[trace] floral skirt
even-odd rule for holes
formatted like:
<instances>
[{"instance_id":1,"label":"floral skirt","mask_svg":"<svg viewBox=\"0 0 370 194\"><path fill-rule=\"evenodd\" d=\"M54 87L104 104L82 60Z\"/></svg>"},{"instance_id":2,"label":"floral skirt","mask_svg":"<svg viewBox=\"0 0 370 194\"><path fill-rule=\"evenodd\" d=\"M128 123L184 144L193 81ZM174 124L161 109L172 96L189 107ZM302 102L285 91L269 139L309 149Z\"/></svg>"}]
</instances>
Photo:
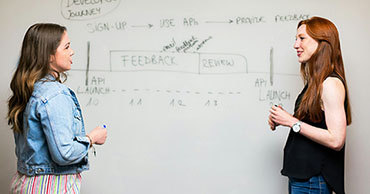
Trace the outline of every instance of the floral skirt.
<instances>
[{"instance_id":1,"label":"floral skirt","mask_svg":"<svg viewBox=\"0 0 370 194\"><path fill-rule=\"evenodd\" d=\"M81 174L55 175L48 175L28 176L21 174L18 171L13 177L11 182L10 193L13 194L72 194L79 194L81 185Z\"/></svg>"}]
</instances>

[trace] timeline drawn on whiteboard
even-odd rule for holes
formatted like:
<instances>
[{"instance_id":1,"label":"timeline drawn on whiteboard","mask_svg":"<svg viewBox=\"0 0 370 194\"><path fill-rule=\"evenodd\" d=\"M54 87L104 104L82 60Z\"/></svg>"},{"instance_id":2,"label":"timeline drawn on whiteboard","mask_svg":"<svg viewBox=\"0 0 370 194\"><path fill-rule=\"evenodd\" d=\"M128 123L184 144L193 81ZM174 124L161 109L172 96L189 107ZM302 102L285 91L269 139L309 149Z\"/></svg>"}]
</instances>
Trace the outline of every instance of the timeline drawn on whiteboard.
<instances>
[{"instance_id":1,"label":"timeline drawn on whiteboard","mask_svg":"<svg viewBox=\"0 0 370 194\"><path fill-rule=\"evenodd\" d=\"M89 71L98 72L146 72L150 71L154 72L183 73L197 74L199 75L208 74L219 75L242 74L254 74L248 71L247 57L241 55L225 53L210 53L182 52L174 51L170 52L137 50L111 50L109 53L109 64L103 69L95 70L90 68L90 40L87 43L87 63L85 71L86 78L85 82L85 86L77 86L77 93L92 96L97 96L113 94L159 94L161 93L182 95L203 95L212 96L235 95L242 95L249 92L244 92L240 90L218 91L209 91L183 90L156 88L135 88L131 89L125 88L114 88L106 84L106 77L94 76L89 80ZM258 101L262 102L267 101L271 103L278 102L281 106L284 101L291 100L291 91L280 89L269 88L267 82L272 88L274 81L274 59L273 61L274 48L270 47L269 53L270 71L262 74L268 74L269 80L262 78L256 78L254 87L258 89ZM212 105L216 107L222 101L218 100L209 100L203 105L208 106ZM186 107L183 100L180 100L169 103L173 106ZM142 106L145 98L141 97L136 104L132 99L129 105ZM88 100L88 105L99 105L99 100L95 97Z\"/></svg>"},{"instance_id":2,"label":"timeline drawn on whiteboard","mask_svg":"<svg viewBox=\"0 0 370 194\"><path fill-rule=\"evenodd\" d=\"M72 70L85 72L85 84L77 87L77 93L90 96L89 105L99 105L99 96L112 94L139 95L131 98L129 104L133 106L141 106L147 103L145 94L157 94L182 95L179 99L172 97L169 104L174 107L188 107L192 106L181 97L190 96L215 96L202 103L207 107L212 106L217 107L223 103L218 97L233 95L246 95L251 91L245 91L238 89L227 90L219 88L197 90L191 87L187 89L167 89L161 86L157 88L153 87L118 88L105 83L105 73L131 73L150 72L195 74L200 76L205 75L248 75L253 74L255 78L255 85L258 101L263 102L276 102L280 103L290 100L291 95L290 91L274 87L275 75L288 76L293 75L274 71L275 67L274 60L275 51L272 45L267 51L269 69L265 72L256 72L250 71L247 56L239 53L209 52L201 52L202 48L214 42L215 37L211 35L201 37L190 35L181 40L169 36L168 41L156 50L136 49L109 49L105 57L108 61L104 64L100 64L98 68L91 64L91 42L87 41L87 53L86 68ZM252 26L293 22L309 18L310 14L299 13L277 14L268 16L261 14L227 17L214 19L210 18L201 18L194 16L152 18L140 22L127 20L125 18L103 19L105 15L115 11L117 7L122 5L120 0L73 1L63 0L61 13L66 20L78 20L86 26L86 32L90 34L134 30L152 30L183 28L216 26Z\"/></svg>"}]
</instances>

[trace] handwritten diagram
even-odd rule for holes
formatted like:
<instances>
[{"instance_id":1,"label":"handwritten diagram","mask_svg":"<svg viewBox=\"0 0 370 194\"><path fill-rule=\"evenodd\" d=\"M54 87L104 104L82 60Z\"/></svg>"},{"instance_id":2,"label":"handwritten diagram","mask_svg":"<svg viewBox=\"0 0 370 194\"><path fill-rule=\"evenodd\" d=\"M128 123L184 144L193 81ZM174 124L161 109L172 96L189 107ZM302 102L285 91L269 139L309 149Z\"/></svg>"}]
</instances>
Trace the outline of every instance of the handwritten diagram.
<instances>
[{"instance_id":1,"label":"handwritten diagram","mask_svg":"<svg viewBox=\"0 0 370 194\"><path fill-rule=\"evenodd\" d=\"M203 48L219 40L212 33L200 36L196 33L186 35L180 38L174 36L167 38L166 42L159 46L158 50L117 48L113 49L107 48L108 52L98 54L107 56L104 64L100 64L98 68L92 65L91 50L95 49L94 39L87 41L87 55L86 64L83 69L71 69L75 71L85 71L85 83L77 87L78 94L91 96L88 104L98 105L98 96L116 94L142 94L136 100L131 99L130 104L143 105L145 100L141 97L151 93L162 94L177 94L186 96L193 95L223 96L228 95L245 95L251 93L242 89L205 89L201 90L190 87L186 89L166 89L162 87L150 87L142 86L133 88L113 86L104 82L97 84L96 80L105 80L110 79L109 73L122 73L139 75L145 72L176 74L185 74L203 76L211 75L226 76L240 75L253 76L255 93L257 93L256 100L261 102L276 103L283 103L291 100L291 92L287 89L275 87L276 75L285 76L284 73L274 71L276 67L275 60L276 50L272 45L264 55L268 56L268 71L255 71L250 68L258 64L253 64L245 54L228 52L202 52ZM212 19L200 18L193 15L189 17L165 17L157 20L152 18L148 23L140 23L123 18L105 19L110 13L114 13L117 8L125 5L119 0L86 0L75 1L63 0L61 4L61 14L67 20L80 22L85 25L86 34L96 35L122 32L127 32L139 29L146 31L150 34L155 31L164 30L202 28L221 26L248 26L252 28L270 24L280 24L297 21L308 18L310 14L277 14L272 17L264 15L235 16L222 19ZM95 74L104 71L104 76ZM207 100L207 105L212 102Z\"/></svg>"}]
</instances>

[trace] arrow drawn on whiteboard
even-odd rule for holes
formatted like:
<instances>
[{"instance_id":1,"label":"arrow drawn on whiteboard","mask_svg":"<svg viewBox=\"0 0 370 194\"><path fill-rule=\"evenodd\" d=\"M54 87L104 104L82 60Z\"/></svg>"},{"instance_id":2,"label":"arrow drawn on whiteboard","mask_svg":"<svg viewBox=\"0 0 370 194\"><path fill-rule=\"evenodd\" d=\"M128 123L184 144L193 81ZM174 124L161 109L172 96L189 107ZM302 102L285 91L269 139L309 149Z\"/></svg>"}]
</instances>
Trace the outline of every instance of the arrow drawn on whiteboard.
<instances>
[{"instance_id":1,"label":"arrow drawn on whiteboard","mask_svg":"<svg viewBox=\"0 0 370 194\"><path fill-rule=\"evenodd\" d=\"M153 27L153 25L152 24L148 24L146 25L131 25L131 27L136 28L149 28L149 29Z\"/></svg>"},{"instance_id":2,"label":"arrow drawn on whiteboard","mask_svg":"<svg viewBox=\"0 0 370 194\"><path fill-rule=\"evenodd\" d=\"M229 21L207 21L204 23L229 23L229 24L233 23L233 20L229 19Z\"/></svg>"},{"instance_id":3,"label":"arrow drawn on whiteboard","mask_svg":"<svg viewBox=\"0 0 370 194\"><path fill-rule=\"evenodd\" d=\"M87 44L87 60L86 73L86 77L85 84L87 87L88 83L88 79L89 75L88 77L89 72L90 60L90 41L88 41Z\"/></svg>"}]
</instances>

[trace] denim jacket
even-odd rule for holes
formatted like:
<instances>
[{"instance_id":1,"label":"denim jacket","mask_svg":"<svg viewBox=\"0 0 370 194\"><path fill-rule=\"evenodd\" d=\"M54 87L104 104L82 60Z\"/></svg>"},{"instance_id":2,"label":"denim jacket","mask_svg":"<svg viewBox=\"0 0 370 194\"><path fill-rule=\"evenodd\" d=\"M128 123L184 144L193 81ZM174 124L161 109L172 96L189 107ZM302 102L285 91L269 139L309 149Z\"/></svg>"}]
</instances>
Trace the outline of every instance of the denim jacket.
<instances>
[{"instance_id":1,"label":"denim jacket","mask_svg":"<svg viewBox=\"0 0 370 194\"><path fill-rule=\"evenodd\" d=\"M21 173L29 176L33 176L43 174L75 174L89 169L88 158L88 151L90 144L89 140L85 135L85 131L84 124L79 103L73 91L57 81L50 75L35 83L33 92L23 113L23 133L14 132L14 137L16 146L17 166L17 170Z\"/></svg>"}]
</instances>

